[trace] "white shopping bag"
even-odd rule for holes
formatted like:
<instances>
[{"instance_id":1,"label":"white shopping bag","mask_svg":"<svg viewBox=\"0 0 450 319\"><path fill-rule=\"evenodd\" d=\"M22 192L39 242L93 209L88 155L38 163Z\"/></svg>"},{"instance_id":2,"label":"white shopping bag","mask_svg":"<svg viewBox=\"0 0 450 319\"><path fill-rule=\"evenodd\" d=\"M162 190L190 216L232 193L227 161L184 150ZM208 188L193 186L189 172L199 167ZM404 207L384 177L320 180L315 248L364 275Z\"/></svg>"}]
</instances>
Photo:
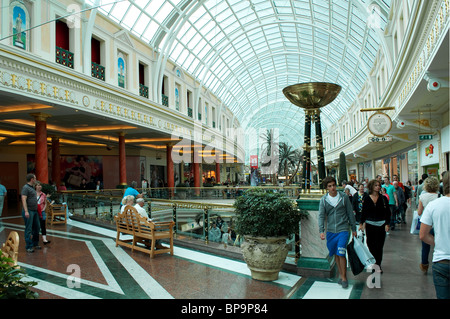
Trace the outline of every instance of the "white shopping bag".
<instances>
[{"instance_id":1,"label":"white shopping bag","mask_svg":"<svg viewBox=\"0 0 450 319\"><path fill-rule=\"evenodd\" d=\"M418 235L420 230L420 217L418 214L417 210L414 211L412 222L411 225L410 233L416 235Z\"/></svg>"},{"instance_id":2,"label":"white shopping bag","mask_svg":"<svg viewBox=\"0 0 450 319\"><path fill-rule=\"evenodd\" d=\"M364 231L360 230L358 230L357 233L357 238L361 239L361 242L364 243L365 241L365 235Z\"/></svg>"},{"instance_id":3,"label":"white shopping bag","mask_svg":"<svg viewBox=\"0 0 450 319\"><path fill-rule=\"evenodd\" d=\"M375 259L371 253L370 252L367 246L365 246L362 242L360 238L355 237L353 238L354 242L354 248L359 258L363 265L367 267L368 266L375 264Z\"/></svg>"}]
</instances>

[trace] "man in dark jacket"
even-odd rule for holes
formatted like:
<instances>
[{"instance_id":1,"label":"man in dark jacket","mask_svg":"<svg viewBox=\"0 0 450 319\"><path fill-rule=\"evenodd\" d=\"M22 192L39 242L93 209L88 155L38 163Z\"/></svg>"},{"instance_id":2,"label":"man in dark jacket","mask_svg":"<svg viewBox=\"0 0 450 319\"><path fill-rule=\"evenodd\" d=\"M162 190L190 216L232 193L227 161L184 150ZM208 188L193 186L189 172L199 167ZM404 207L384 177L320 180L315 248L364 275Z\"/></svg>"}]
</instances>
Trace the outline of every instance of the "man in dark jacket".
<instances>
[{"instance_id":1,"label":"man in dark jacket","mask_svg":"<svg viewBox=\"0 0 450 319\"><path fill-rule=\"evenodd\" d=\"M393 185L397 194L397 199L398 203L396 216L398 224L399 223L401 223L406 224L405 219L405 214L406 212L404 208L404 204L406 203L406 199L405 194L403 190L397 181L393 181Z\"/></svg>"}]
</instances>

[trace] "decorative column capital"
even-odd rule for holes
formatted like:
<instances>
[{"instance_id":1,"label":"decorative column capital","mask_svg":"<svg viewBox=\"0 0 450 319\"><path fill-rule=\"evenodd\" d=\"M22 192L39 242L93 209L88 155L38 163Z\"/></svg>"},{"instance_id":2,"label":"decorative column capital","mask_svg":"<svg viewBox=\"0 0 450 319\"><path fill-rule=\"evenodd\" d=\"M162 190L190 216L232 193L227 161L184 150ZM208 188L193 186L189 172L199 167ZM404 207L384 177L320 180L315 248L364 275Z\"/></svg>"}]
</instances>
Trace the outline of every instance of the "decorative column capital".
<instances>
[{"instance_id":1,"label":"decorative column capital","mask_svg":"<svg viewBox=\"0 0 450 319\"><path fill-rule=\"evenodd\" d=\"M47 121L47 118L49 118L52 116L49 114L43 113L39 112L41 113L30 113L31 116L35 118L36 121Z\"/></svg>"}]
</instances>

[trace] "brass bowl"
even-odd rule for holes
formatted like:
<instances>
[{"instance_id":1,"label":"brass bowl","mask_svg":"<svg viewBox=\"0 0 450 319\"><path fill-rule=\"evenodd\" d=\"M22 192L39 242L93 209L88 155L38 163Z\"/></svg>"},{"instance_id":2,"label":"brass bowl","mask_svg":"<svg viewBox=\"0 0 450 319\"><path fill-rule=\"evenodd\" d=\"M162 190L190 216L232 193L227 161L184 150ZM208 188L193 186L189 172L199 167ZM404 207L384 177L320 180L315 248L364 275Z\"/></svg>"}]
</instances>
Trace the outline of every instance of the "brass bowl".
<instances>
[{"instance_id":1,"label":"brass bowl","mask_svg":"<svg viewBox=\"0 0 450 319\"><path fill-rule=\"evenodd\" d=\"M341 86L336 84L331 83L317 82L310 82L306 83L301 83L292 85L287 87L283 89L283 93L291 103L297 106L307 109L317 109L325 106L332 102L337 96L341 90Z\"/></svg>"}]
</instances>

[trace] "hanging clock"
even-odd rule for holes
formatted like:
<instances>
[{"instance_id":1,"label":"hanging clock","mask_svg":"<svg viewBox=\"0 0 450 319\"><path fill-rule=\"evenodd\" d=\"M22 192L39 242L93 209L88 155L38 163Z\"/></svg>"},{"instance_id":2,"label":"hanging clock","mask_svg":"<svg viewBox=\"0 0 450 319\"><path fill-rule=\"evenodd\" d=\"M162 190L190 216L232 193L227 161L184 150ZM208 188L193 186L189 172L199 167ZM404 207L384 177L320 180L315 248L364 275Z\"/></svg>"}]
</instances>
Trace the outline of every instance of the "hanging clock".
<instances>
[{"instance_id":1,"label":"hanging clock","mask_svg":"<svg viewBox=\"0 0 450 319\"><path fill-rule=\"evenodd\" d=\"M391 118L386 114L381 112L377 112L371 116L368 120L368 129L373 135L378 136L384 136L390 131L392 127L392 123Z\"/></svg>"}]
</instances>

